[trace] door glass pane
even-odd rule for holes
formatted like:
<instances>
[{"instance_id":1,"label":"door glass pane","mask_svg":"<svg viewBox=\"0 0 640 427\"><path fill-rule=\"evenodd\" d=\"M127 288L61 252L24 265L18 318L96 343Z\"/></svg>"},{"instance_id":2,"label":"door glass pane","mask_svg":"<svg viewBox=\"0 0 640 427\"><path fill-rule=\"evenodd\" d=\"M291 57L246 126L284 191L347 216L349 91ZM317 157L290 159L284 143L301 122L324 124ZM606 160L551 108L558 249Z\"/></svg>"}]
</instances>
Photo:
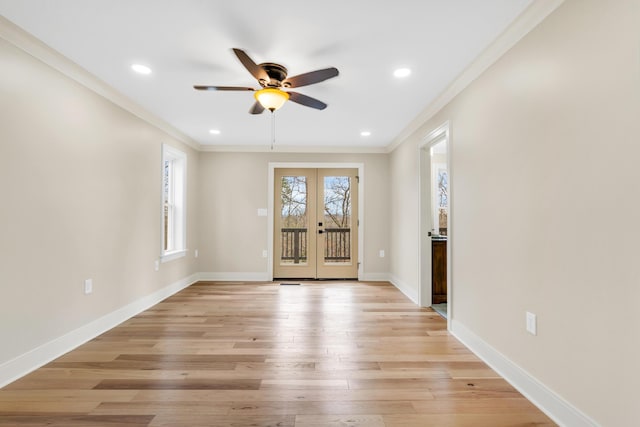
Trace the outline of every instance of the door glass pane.
<instances>
[{"instance_id":1,"label":"door glass pane","mask_svg":"<svg viewBox=\"0 0 640 427\"><path fill-rule=\"evenodd\" d=\"M447 236L448 210L448 182L447 159L447 149L446 142L443 141L436 144L431 147L432 194L433 196L432 204L433 224L432 231L434 236Z\"/></svg>"},{"instance_id":2,"label":"door glass pane","mask_svg":"<svg viewBox=\"0 0 640 427\"><path fill-rule=\"evenodd\" d=\"M351 263L351 248L352 242L351 236L352 220L351 189L352 181L351 177L345 176L326 176L324 179L324 204L323 208L324 232L324 263L339 264Z\"/></svg>"},{"instance_id":3,"label":"door glass pane","mask_svg":"<svg viewBox=\"0 0 640 427\"><path fill-rule=\"evenodd\" d=\"M308 219L308 201L307 178L304 176L283 176L281 183L281 226L280 235L281 243L280 264L285 265L296 264L303 265L307 265Z\"/></svg>"}]
</instances>

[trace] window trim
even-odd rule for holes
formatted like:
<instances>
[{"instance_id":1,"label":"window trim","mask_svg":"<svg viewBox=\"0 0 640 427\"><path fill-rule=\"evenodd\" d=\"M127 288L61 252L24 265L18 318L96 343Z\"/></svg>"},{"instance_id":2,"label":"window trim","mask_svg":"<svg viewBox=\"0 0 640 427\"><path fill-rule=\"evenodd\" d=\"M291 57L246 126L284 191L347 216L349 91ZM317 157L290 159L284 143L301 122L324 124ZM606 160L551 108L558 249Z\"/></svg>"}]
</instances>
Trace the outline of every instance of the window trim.
<instances>
[{"instance_id":1,"label":"window trim","mask_svg":"<svg viewBox=\"0 0 640 427\"><path fill-rule=\"evenodd\" d=\"M162 263L186 256L187 250L186 243L187 225L186 227L187 211L187 155L183 152L172 146L167 144L162 144L161 181L161 223L160 221L161 235L160 260ZM166 202L165 191L165 162L172 161L169 192L170 194L169 199L173 199L172 210L173 218L171 230L167 232L171 234L172 248L165 250L165 241L168 237L165 233L165 206Z\"/></svg>"}]
</instances>

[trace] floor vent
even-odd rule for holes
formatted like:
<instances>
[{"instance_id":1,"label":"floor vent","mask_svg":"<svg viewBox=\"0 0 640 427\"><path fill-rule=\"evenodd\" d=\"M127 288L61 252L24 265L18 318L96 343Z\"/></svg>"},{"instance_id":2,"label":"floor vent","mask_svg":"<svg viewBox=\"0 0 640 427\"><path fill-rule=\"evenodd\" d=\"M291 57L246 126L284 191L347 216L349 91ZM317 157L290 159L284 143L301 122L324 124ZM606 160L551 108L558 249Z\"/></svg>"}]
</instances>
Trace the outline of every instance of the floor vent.
<instances>
[{"instance_id":1,"label":"floor vent","mask_svg":"<svg viewBox=\"0 0 640 427\"><path fill-rule=\"evenodd\" d=\"M298 283L283 283L285 282L279 284L282 286L299 286L302 284Z\"/></svg>"}]
</instances>

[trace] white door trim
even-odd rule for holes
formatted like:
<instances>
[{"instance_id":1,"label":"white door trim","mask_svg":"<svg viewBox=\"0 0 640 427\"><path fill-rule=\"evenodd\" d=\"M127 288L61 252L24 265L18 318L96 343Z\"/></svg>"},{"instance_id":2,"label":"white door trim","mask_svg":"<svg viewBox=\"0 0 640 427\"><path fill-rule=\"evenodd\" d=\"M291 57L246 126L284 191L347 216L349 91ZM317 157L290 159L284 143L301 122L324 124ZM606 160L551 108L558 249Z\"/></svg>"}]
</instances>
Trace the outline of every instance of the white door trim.
<instances>
[{"instance_id":1,"label":"white door trim","mask_svg":"<svg viewBox=\"0 0 640 427\"><path fill-rule=\"evenodd\" d=\"M359 224L358 237L358 279L360 280L364 270L363 255L363 239L365 228L364 219L364 163L349 163L329 162L325 163L307 162L269 162L268 167L268 212L267 219L268 275L270 281L273 281L273 273L274 213L274 183L275 169L282 168L308 168L312 169L335 168L344 168L357 169L359 178L358 191L358 220Z\"/></svg>"},{"instance_id":2,"label":"white door trim","mask_svg":"<svg viewBox=\"0 0 640 427\"><path fill-rule=\"evenodd\" d=\"M443 141L447 142L447 169L449 177L448 187L449 191L449 210L447 220L447 310L447 319L448 329L451 330L451 324L453 316L453 307L452 290L453 286L452 273L452 261L453 231L451 226L453 214L452 189L452 153L450 122L447 121L427 134L418 145L418 158L420 159L423 150L438 142ZM425 213L422 210L422 181L424 178L422 162L420 162L419 187L418 193L420 200L418 204L419 214L419 230L418 275L420 282L418 289L418 300L421 304L423 300L423 293L429 292L429 302L431 293L431 285L426 290L423 284L422 275L426 273L422 271L422 254L428 250L423 247L424 243L423 236L431 230L426 228L423 219L425 214L432 216L431 212ZM427 179L431 182L431 175Z\"/></svg>"}]
</instances>

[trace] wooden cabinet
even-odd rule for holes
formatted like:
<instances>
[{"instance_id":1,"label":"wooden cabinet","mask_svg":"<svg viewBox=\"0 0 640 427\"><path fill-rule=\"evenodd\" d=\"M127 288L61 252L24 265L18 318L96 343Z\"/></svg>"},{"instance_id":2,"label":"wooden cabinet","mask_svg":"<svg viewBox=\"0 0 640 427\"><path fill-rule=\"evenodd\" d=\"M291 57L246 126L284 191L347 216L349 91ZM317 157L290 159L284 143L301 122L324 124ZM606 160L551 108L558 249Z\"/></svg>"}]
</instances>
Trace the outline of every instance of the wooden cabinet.
<instances>
[{"instance_id":1,"label":"wooden cabinet","mask_svg":"<svg viewBox=\"0 0 640 427\"><path fill-rule=\"evenodd\" d=\"M447 302L447 240L434 240L432 242L432 303L435 304L443 303Z\"/></svg>"}]
</instances>

